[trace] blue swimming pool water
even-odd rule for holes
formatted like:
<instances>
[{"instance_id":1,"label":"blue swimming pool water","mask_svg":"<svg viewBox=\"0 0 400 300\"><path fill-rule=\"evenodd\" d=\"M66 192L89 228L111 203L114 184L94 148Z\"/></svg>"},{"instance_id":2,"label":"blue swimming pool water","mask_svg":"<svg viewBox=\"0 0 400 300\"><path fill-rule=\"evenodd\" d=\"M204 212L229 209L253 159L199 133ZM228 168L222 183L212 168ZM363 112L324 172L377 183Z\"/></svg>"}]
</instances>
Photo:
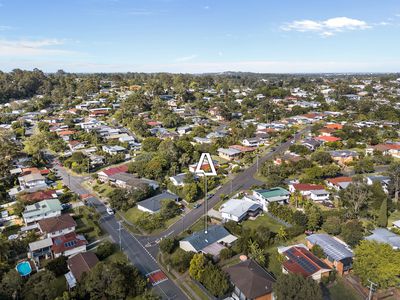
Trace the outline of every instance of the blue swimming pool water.
<instances>
[{"instance_id":1,"label":"blue swimming pool water","mask_svg":"<svg viewBox=\"0 0 400 300\"><path fill-rule=\"evenodd\" d=\"M16 266L17 270L21 276L25 276L29 275L32 271L32 269L29 262L27 261L23 261L25 262L21 262Z\"/></svg>"}]
</instances>

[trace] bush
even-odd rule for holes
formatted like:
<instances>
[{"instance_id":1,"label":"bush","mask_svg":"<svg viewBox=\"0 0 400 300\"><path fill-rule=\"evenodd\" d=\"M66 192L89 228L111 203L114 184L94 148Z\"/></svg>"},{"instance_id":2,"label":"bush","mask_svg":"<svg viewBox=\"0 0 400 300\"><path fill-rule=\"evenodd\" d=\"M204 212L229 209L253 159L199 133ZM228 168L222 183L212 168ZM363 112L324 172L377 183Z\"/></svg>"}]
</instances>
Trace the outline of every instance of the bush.
<instances>
[{"instance_id":1,"label":"bush","mask_svg":"<svg viewBox=\"0 0 400 300\"><path fill-rule=\"evenodd\" d=\"M159 244L159 245L161 252L170 254L174 251L178 244L176 239L174 238L163 238Z\"/></svg>"},{"instance_id":2,"label":"bush","mask_svg":"<svg viewBox=\"0 0 400 300\"><path fill-rule=\"evenodd\" d=\"M67 261L67 257L63 256L58 257L50 261L46 264L45 268L50 271L57 277L62 275L68 272Z\"/></svg>"},{"instance_id":3,"label":"bush","mask_svg":"<svg viewBox=\"0 0 400 300\"><path fill-rule=\"evenodd\" d=\"M99 260L103 260L108 257L114 253L116 249L114 244L108 241L105 242L99 245L96 251L97 257L98 255Z\"/></svg>"},{"instance_id":4,"label":"bush","mask_svg":"<svg viewBox=\"0 0 400 300\"><path fill-rule=\"evenodd\" d=\"M233 257L234 253L232 249L228 248L226 248L221 250L219 256L220 254L220 259L222 260L226 260L232 257Z\"/></svg>"},{"instance_id":5,"label":"bush","mask_svg":"<svg viewBox=\"0 0 400 300\"><path fill-rule=\"evenodd\" d=\"M177 250L169 256L166 260L166 264L169 265L179 272L182 273L186 272L189 268L191 259L192 259L195 253L193 252L187 252L181 249L182 248L177 248Z\"/></svg>"},{"instance_id":6,"label":"bush","mask_svg":"<svg viewBox=\"0 0 400 300\"><path fill-rule=\"evenodd\" d=\"M322 225L322 229L326 231L327 233L332 235L336 235L340 234L341 230L341 221L339 217L335 216L328 216L324 224Z\"/></svg>"}]
</instances>

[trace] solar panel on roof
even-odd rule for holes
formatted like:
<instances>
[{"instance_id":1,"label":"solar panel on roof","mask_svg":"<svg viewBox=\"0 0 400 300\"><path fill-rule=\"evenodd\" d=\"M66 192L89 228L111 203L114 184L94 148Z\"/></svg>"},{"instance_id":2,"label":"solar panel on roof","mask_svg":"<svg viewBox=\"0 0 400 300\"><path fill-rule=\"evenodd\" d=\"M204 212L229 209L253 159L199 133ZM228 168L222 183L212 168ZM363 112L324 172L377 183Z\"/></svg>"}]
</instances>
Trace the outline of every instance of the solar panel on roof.
<instances>
[{"instance_id":1,"label":"solar panel on roof","mask_svg":"<svg viewBox=\"0 0 400 300\"><path fill-rule=\"evenodd\" d=\"M315 273L318 269L317 267L305 259L304 259L301 257L299 257L293 253L295 250L294 248L290 248L286 253L289 257L289 259L295 262L301 266L305 271L311 274Z\"/></svg>"}]
</instances>

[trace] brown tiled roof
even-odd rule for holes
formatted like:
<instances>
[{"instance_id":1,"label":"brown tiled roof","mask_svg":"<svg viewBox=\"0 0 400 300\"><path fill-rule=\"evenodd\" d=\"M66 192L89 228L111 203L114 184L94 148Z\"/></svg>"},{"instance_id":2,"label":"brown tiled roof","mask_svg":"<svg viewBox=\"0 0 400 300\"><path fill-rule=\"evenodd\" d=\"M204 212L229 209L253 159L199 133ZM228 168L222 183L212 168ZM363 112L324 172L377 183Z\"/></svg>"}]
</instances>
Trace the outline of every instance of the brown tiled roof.
<instances>
[{"instance_id":1,"label":"brown tiled roof","mask_svg":"<svg viewBox=\"0 0 400 300\"><path fill-rule=\"evenodd\" d=\"M24 202L35 203L33 202L38 202L43 200L52 199L56 199L57 197L56 192L53 190L43 190L41 191L37 191L32 193L24 194L26 195L21 195L20 199Z\"/></svg>"},{"instance_id":2,"label":"brown tiled roof","mask_svg":"<svg viewBox=\"0 0 400 300\"><path fill-rule=\"evenodd\" d=\"M56 254L63 253L66 251L85 245L89 244L83 235L78 235L74 232L72 232L67 234L53 238L53 242L52 251Z\"/></svg>"},{"instance_id":3,"label":"brown tiled roof","mask_svg":"<svg viewBox=\"0 0 400 300\"><path fill-rule=\"evenodd\" d=\"M68 228L77 226L77 224L73 218L68 214L63 214L63 215L55 217L44 219L39 221L38 223L40 227L41 231L48 233L59 231Z\"/></svg>"},{"instance_id":4,"label":"brown tiled roof","mask_svg":"<svg viewBox=\"0 0 400 300\"><path fill-rule=\"evenodd\" d=\"M249 299L255 299L262 296L272 293L272 286L275 281L275 279L265 270L253 260L248 260L227 268L226 271L229 274L231 282Z\"/></svg>"},{"instance_id":5,"label":"brown tiled roof","mask_svg":"<svg viewBox=\"0 0 400 300\"><path fill-rule=\"evenodd\" d=\"M69 258L67 262L69 270L71 271L77 281L79 281L84 273L88 273L98 262L99 261L96 255L92 252L83 252L85 253L80 253Z\"/></svg>"}]
</instances>

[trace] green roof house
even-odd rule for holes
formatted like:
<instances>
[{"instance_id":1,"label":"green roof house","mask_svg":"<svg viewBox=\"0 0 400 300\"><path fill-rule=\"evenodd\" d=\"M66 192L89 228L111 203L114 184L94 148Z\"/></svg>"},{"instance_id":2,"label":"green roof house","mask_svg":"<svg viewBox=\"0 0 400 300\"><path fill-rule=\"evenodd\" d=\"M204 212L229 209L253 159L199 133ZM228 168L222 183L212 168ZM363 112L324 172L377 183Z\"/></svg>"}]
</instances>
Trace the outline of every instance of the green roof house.
<instances>
[{"instance_id":1,"label":"green roof house","mask_svg":"<svg viewBox=\"0 0 400 300\"><path fill-rule=\"evenodd\" d=\"M268 211L268 205L273 202L276 202L280 204L287 204L289 200L290 195L289 191L283 188L279 187L273 187L275 188L254 190L251 198L252 200L257 202L262 205L264 211Z\"/></svg>"}]
</instances>

